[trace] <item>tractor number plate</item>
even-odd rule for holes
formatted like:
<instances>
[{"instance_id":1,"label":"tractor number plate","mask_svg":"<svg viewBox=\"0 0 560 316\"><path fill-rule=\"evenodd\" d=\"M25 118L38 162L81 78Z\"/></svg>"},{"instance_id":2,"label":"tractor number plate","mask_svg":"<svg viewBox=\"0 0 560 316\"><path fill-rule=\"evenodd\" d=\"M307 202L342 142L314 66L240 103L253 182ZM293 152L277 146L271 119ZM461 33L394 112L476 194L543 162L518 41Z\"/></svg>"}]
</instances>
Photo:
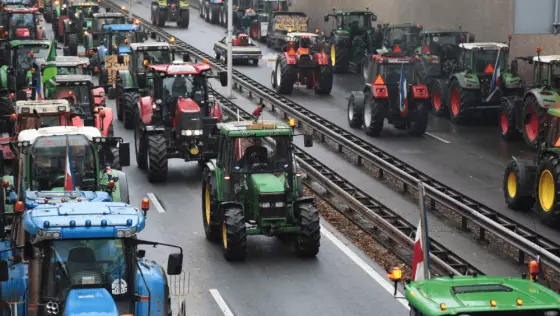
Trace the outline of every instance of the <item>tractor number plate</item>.
<instances>
[{"instance_id":1,"label":"tractor number plate","mask_svg":"<svg viewBox=\"0 0 560 316\"><path fill-rule=\"evenodd\" d=\"M407 63L410 61L407 59L390 59L389 58L388 63Z\"/></svg>"}]
</instances>

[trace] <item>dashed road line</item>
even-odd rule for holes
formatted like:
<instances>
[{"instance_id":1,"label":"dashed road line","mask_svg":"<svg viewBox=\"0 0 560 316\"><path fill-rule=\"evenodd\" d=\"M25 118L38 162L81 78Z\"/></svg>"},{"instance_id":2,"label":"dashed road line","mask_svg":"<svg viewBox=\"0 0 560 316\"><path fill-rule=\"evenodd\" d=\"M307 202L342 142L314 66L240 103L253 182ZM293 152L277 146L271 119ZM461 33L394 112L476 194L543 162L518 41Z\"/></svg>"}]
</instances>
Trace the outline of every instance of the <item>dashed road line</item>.
<instances>
[{"instance_id":1,"label":"dashed road line","mask_svg":"<svg viewBox=\"0 0 560 316\"><path fill-rule=\"evenodd\" d=\"M161 204L154 194L154 193L149 192L151 193L147 193L148 198L150 199L152 203L159 213L164 213L165 211L164 207Z\"/></svg>"},{"instance_id":2,"label":"dashed road line","mask_svg":"<svg viewBox=\"0 0 560 316\"><path fill-rule=\"evenodd\" d=\"M221 295L217 289L210 289L209 291L220 308L221 309L224 316L234 316L234 315Z\"/></svg>"},{"instance_id":3,"label":"dashed road line","mask_svg":"<svg viewBox=\"0 0 560 316\"><path fill-rule=\"evenodd\" d=\"M450 144L451 142L444 139L433 134L427 132L424 134L432 138L447 144Z\"/></svg>"}]
</instances>

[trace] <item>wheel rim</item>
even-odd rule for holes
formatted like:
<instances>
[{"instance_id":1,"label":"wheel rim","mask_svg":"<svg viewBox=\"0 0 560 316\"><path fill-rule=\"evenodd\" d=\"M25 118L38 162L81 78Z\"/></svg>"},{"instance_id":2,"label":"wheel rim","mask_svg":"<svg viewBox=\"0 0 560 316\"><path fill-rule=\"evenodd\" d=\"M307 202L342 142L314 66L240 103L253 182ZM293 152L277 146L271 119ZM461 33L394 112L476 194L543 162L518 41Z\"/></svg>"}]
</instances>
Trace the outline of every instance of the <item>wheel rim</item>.
<instances>
[{"instance_id":1,"label":"wheel rim","mask_svg":"<svg viewBox=\"0 0 560 316\"><path fill-rule=\"evenodd\" d=\"M507 185L508 194L510 198L515 198L517 190L517 178L515 173L514 172L510 172L508 176Z\"/></svg>"},{"instance_id":2,"label":"wheel rim","mask_svg":"<svg viewBox=\"0 0 560 316\"><path fill-rule=\"evenodd\" d=\"M280 85L281 83L281 70L280 63L277 63L276 70L276 85Z\"/></svg>"},{"instance_id":3,"label":"wheel rim","mask_svg":"<svg viewBox=\"0 0 560 316\"><path fill-rule=\"evenodd\" d=\"M227 231L225 222L223 223L222 224L222 240L224 249L227 249L228 244L227 239Z\"/></svg>"},{"instance_id":4,"label":"wheel rim","mask_svg":"<svg viewBox=\"0 0 560 316\"><path fill-rule=\"evenodd\" d=\"M545 212L549 212L552 208L554 202L555 192L555 188L554 179L552 173L548 170L544 170L541 174L539 181L539 201L542 208Z\"/></svg>"},{"instance_id":5,"label":"wheel rim","mask_svg":"<svg viewBox=\"0 0 560 316\"><path fill-rule=\"evenodd\" d=\"M508 117L507 113L504 111L502 111L500 119L502 132L504 135L507 134L508 130L509 130Z\"/></svg>"},{"instance_id":6,"label":"wheel rim","mask_svg":"<svg viewBox=\"0 0 560 316\"><path fill-rule=\"evenodd\" d=\"M530 116L528 121L525 125L525 129L526 131L527 137L530 141L534 141L536 139L538 131L538 127L539 123L538 121L538 117L533 106L534 105L529 105L527 109L527 112L529 116Z\"/></svg>"},{"instance_id":7,"label":"wheel rim","mask_svg":"<svg viewBox=\"0 0 560 316\"><path fill-rule=\"evenodd\" d=\"M210 224L210 209L211 211L210 202L210 192L208 186L208 184L205 189L205 210L206 222L209 226Z\"/></svg>"},{"instance_id":8,"label":"wheel rim","mask_svg":"<svg viewBox=\"0 0 560 316\"><path fill-rule=\"evenodd\" d=\"M452 90L451 95L451 106L453 115L458 115L460 111L460 95L458 89L457 90L456 88Z\"/></svg>"},{"instance_id":9,"label":"wheel rim","mask_svg":"<svg viewBox=\"0 0 560 316\"><path fill-rule=\"evenodd\" d=\"M352 103L348 108L348 117L350 121L352 121L354 116L354 106Z\"/></svg>"},{"instance_id":10,"label":"wheel rim","mask_svg":"<svg viewBox=\"0 0 560 316\"><path fill-rule=\"evenodd\" d=\"M435 110L440 110L441 108L441 96L440 92L435 92L433 96L433 103Z\"/></svg>"},{"instance_id":11,"label":"wheel rim","mask_svg":"<svg viewBox=\"0 0 560 316\"><path fill-rule=\"evenodd\" d=\"M371 126L371 122L372 118L371 119L372 113L372 107L371 102L367 102L365 105L364 110L364 125L367 127Z\"/></svg>"},{"instance_id":12,"label":"wheel rim","mask_svg":"<svg viewBox=\"0 0 560 316\"><path fill-rule=\"evenodd\" d=\"M331 44L330 55L332 63L332 66L335 66L336 62L336 52L335 45L333 44Z\"/></svg>"},{"instance_id":13,"label":"wheel rim","mask_svg":"<svg viewBox=\"0 0 560 316\"><path fill-rule=\"evenodd\" d=\"M367 62L364 62L362 68L364 80L367 81L365 82L369 81L368 76L369 78L368 73L368 67L369 61L365 61Z\"/></svg>"}]
</instances>

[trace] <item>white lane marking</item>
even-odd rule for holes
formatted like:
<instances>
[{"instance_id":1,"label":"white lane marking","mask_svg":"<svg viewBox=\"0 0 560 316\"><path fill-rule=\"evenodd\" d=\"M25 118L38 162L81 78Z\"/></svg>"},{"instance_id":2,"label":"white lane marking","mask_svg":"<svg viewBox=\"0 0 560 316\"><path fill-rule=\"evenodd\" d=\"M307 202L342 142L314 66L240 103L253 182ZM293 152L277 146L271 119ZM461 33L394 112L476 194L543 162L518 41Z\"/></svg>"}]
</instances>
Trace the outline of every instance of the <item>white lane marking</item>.
<instances>
[{"instance_id":1,"label":"white lane marking","mask_svg":"<svg viewBox=\"0 0 560 316\"><path fill-rule=\"evenodd\" d=\"M394 285L389 282L386 278L382 276L370 266L355 253L339 239L326 228L325 226L321 225L321 232L334 244L343 252L355 263L361 268L372 278L388 292L393 296L394 290ZM403 299L397 299L408 311L410 308L407 301ZM397 295L402 294L399 291Z\"/></svg>"},{"instance_id":2,"label":"white lane marking","mask_svg":"<svg viewBox=\"0 0 560 316\"><path fill-rule=\"evenodd\" d=\"M449 141L448 141L442 138L427 132L424 134L426 135L442 142L448 144L451 142Z\"/></svg>"},{"instance_id":3,"label":"white lane marking","mask_svg":"<svg viewBox=\"0 0 560 316\"><path fill-rule=\"evenodd\" d=\"M155 207L160 213L164 213L165 211L163 207L153 193L149 192L151 193L147 193L148 198L149 198Z\"/></svg>"},{"instance_id":4,"label":"white lane marking","mask_svg":"<svg viewBox=\"0 0 560 316\"><path fill-rule=\"evenodd\" d=\"M221 295L217 289L209 289L209 291L220 308L225 316L234 316L234 315Z\"/></svg>"}]
</instances>

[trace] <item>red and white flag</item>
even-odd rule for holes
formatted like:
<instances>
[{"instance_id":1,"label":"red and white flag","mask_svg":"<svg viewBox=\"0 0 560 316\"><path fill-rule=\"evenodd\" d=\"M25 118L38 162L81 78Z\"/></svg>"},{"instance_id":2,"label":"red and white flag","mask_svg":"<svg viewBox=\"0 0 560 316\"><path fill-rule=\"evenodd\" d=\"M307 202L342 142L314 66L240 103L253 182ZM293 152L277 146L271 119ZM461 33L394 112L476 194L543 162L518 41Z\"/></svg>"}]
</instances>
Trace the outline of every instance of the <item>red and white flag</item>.
<instances>
[{"instance_id":1,"label":"red and white flag","mask_svg":"<svg viewBox=\"0 0 560 316\"><path fill-rule=\"evenodd\" d=\"M425 279L424 270L424 251L422 243L422 226L420 221L417 228L414 246L413 258L412 261L412 281L419 281Z\"/></svg>"},{"instance_id":2,"label":"red and white flag","mask_svg":"<svg viewBox=\"0 0 560 316\"><path fill-rule=\"evenodd\" d=\"M67 191L74 191L74 185L72 167L71 154L70 149L69 151L67 147L67 157L66 166L64 190Z\"/></svg>"}]
</instances>

